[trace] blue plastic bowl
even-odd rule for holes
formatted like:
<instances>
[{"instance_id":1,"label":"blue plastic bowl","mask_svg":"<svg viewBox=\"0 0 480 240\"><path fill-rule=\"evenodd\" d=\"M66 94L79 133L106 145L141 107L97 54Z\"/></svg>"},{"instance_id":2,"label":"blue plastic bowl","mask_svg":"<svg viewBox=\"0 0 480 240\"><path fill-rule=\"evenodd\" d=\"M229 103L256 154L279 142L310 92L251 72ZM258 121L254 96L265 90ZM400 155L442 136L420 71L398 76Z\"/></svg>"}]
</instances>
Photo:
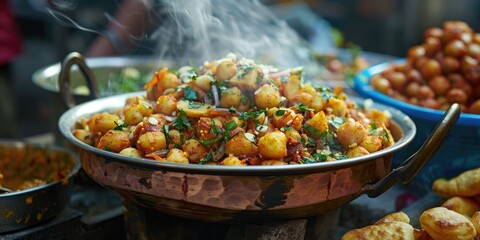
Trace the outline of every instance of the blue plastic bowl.
<instances>
[{"instance_id":1,"label":"blue plastic bowl","mask_svg":"<svg viewBox=\"0 0 480 240\"><path fill-rule=\"evenodd\" d=\"M480 115L462 113L459 119L454 127L446 138L442 146L432 158L422 169L412 181L410 184L422 193L427 193L431 191L431 186L434 180L443 177L449 178L457 175L466 170L480 167ZM445 111L431 109L414 105L395 99L375 90L370 84L371 77L384 71L391 66L405 63L405 59L378 64L362 71L354 77L354 83L353 87L357 94L367 99L371 99L375 102L384 104L399 110L410 116L417 126L417 134L414 140L405 150L394 156L394 163L398 164L406 158L417 151L427 138L443 115Z\"/></svg>"}]
</instances>

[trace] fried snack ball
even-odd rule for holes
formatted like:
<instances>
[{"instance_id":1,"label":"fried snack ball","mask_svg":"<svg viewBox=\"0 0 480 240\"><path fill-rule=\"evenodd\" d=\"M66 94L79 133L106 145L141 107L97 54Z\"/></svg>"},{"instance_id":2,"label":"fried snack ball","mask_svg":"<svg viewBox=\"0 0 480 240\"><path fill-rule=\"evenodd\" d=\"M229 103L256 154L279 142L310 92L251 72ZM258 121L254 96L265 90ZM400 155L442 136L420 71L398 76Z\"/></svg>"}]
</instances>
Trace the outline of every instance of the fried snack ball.
<instances>
[{"instance_id":1,"label":"fried snack ball","mask_svg":"<svg viewBox=\"0 0 480 240\"><path fill-rule=\"evenodd\" d=\"M441 206L454 211L463 215L467 217L471 217L475 212L480 211L480 203L479 203L472 199L467 197L460 197L456 196L458 197L453 197L444 202Z\"/></svg>"},{"instance_id":2,"label":"fried snack ball","mask_svg":"<svg viewBox=\"0 0 480 240\"><path fill-rule=\"evenodd\" d=\"M383 137L370 135L371 136L366 136L359 146L361 146L367 150L370 153L376 152L382 148L382 138Z\"/></svg>"},{"instance_id":3,"label":"fried snack ball","mask_svg":"<svg viewBox=\"0 0 480 240\"><path fill-rule=\"evenodd\" d=\"M258 150L262 157L266 159L280 159L287 156L287 147L286 145L287 141L287 137L283 132L279 131L275 131L266 134L258 140Z\"/></svg>"},{"instance_id":4,"label":"fried snack ball","mask_svg":"<svg viewBox=\"0 0 480 240\"><path fill-rule=\"evenodd\" d=\"M237 69L235 65L235 63L233 59L223 60L218 66L215 72L215 78L220 81L223 81L228 80L235 76L237 73Z\"/></svg>"},{"instance_id":5,"label":"fried snack ball","mask_svg":"<svg viewBox=\"0 0 480 240\"><path fill-rule=\"evenodd\" d=\"M130 147L131 145L129 137L129 133L124 131L118 130L110 130L102 136L99 141L97 145L97 148L113 152L118 153L124 149Z\"/></svg>"},{"instance_id":6,"label":"fried snack ball","mask_svg":"<svg viewBox=\"0 0 480 240\"><path fill-rule=\"evenodd\" d=\"M420 217L420 223L423 229L425 229L431 237L435 240L454 240L461 239L470 240L474 238L477 234L474 226L470 220L461 214L443 207L436 207L424 211Z\"/></svg>"},{"instance_id":7,"label":"fried snack ball","mask_svg":"<svg viewBox=\"0 0 480 240\"><path fill-rule=\"evenodd\" d=\"M414 240L414 228L409 224L404 222L395 221L391 222L386 222L374 225L366 226L366 227L349 231L340 239L343 240L361 240L365 239L374 240L383 240L387 239L392 240Z\"/></svg>"},{"instance_id":8,"label":"fried snack ball","mask_svg":"<svg viewBox=\"0 0 480 240\"><path fill-rule=\"evenodd\" d=\"M445 197L463 196L468 197L474 196L480 194L480 168L468 170L453 178L449 180L441 178L434 181L432 188L438 195Z\"/></svg>"},{"instance_id":9,"label":"fried snack ball","mask_svg":"<svg viewBox=\"0 0 480 240\"><path fill-rule=\"evenodd\" d=\"M370 154L369 153L369 151L363 147L361 146L356 146L352 148L350 148L348 149L346 155L349 158L358 157L366 155Z\"/></svg>"},{"instance_id":10,"label":"fried snack ball","mask_svg":"<svg viewBox=\"0 0 480 240\"><path fill-rule=\"evenodd\" d=\"M395 221L399 222L410 223L410 219L407 214L406 214L403 212L394 212L396 213L392 213L385 216L381 219L376 222L377 225L382 223L391 222L395 222Z\"/></svg>"}]
</instances>

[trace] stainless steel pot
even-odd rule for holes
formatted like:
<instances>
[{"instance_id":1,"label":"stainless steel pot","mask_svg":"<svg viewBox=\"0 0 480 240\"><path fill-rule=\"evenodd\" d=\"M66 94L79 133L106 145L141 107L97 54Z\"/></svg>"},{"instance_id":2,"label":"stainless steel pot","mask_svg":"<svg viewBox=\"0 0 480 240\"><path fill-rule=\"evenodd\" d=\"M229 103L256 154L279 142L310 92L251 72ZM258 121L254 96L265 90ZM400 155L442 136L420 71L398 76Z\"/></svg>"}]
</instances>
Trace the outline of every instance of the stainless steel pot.
<instances>
[{"instance_id":1,"label":"stainless steel pot","mask_svg":"<svg viewBox=\"0 0 480 240\"><path fill-rule=\"evenodd\" d=\"M290 219L318 215L341 206L364 194L374 197L379 195L396 183L408 183L437 150L449 130L455 123L460 113L460 107L454 104L446 113L430 137L416 154L406 160L393 171L391 164L393 154L399 151L412 141L416 132L416 128L412 120L400 111L375 103L374 108L391 111L393 123L392 133L396 139L396 143L389 148L364 156L338 161L299 165L233 167L189 164L189 165L159 162L153 160L133 158L116 154L87 145L76 139L71 132L77 120L104 111L111 111L122 107L126 99L133 96L143 94L143 91L92 100L74 107L64 113L60 118L58 124L62 135L70 142L78 147L81 164L86 173L96 182L119 193L123 199L160 212L196 220L216 222L245 222ZM77 54L67 56L66 61L82 62L83 58ZM63 96L68 96L68 88L62 88Z\"/></svg>"},{"instance_id":2,"label":"stainless steel pot","mask_svg":"<svg viewBox=\"0 0 480 240\"><path fill-rule=\"evenodd\" d=\"M61 173L69 173L57 180L32 188L0 194L0 233L9 232L29 227L46 221L54 217L64 209L68 202L73 186L73 178L78 172L80 168L80 163L75 153L67 149L54 146L49 146L37 144L29 144L21 142L0 142L0 166L5 178L19 176L26 179L28 177L45 179L47 175Z\"/></svg>"}]
</instances>

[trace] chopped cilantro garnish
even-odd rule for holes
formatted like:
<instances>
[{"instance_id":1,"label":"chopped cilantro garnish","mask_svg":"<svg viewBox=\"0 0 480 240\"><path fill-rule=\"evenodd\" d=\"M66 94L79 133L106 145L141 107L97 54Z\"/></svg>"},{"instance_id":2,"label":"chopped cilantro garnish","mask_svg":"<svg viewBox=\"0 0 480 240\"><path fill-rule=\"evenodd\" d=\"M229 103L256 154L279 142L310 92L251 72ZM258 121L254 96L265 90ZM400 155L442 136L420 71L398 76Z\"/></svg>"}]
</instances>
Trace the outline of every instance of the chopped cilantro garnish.
<instances>
[{"instance_id":1,"label":"chopped cilantro garnish","mask_svg":"<svg viewBox=\"0 0 480 240\"><path fill-rule=\"evenodd\" d=\"M191 88L187 86L188 87L183 88L184 92L184 99L191 101L196 101L198 98L198 93L194 90Z\"/></svg>"},{"instance_id":2,"label":"chopped cilantro garnish","mask_svg":"<svg viewBox=\"0 0 480 240\"><path fill-rule=\"evenodd\" d=\"M345 119L341 117L333 116L327 121L335 128L338 129L340 126L341 125L345 123Z\"/></svg>"},{"instance_id":3,"label":"chopped cilantro garnish","mask_svg":"<svg viewBox=\"0 0 480 240\"><path fill-rule=\"evenodd\" d=\"M213 119L212 117L211 120L211 130L214 135L217 135L219 132L216 125L214 120Z\"/></svg>"},{"instance_id":4,"label":"chopped cilantro garnish","mask_svg":"<svg viewBox=\"0 0 480 240\"><path fill-rule=\"evenodd\" d=\"M282 109L278 109L280 110L276 110L275 113L276 116L283 116L285 114L286 110Z\"/></svg>"},{"instance_id":5,"label":"chopped cilantro garnish","mask_svg":"<svg viewBox=\"0 0 480 240\"><path fill-rule=\"evenodd\" d=\"M183 131L190 127L190 128L192 127L187 117L185 112L183 110L179 110L179 113L177 117L173 123L173 127L181 131Z\"/></svg>"},{"instance_id":6,"label":"chopped cilantro garnish","mask_svg":"<svg viewBox=\"0 0 480 240\"><path fill-rule=\"evenodd\" d=\"M307 108L309 107L301 103L295 103L295 105L298 110L298 111L303 113L307 111L312 111L315 109Z\"/></svg>"},{"instance_id":7,"label":"chopped cilantro garnish","mask_svg":"<svg viewBox=\"0 0 480 240\"><path fill-rule=\"evenodd\" d=\"M205 104L201 103L200 103L189 101L188 100L189 108L196 109L197 109L203 106Z\"/></svg>"},{"instance_id":8,"label":"chopped cilantro garnish","mask_svg":"<svg viewBox=\"0 0 480 240\"><path fill-rule=\"evenodd\" d=\"M121 123L123 124L118 124L115 120L114 122L115 124L117 126L112 129L115 130L124 130L122 129L128 127L128 124L125 122Z\"/></svg>"},{"instance_id":9,"label":"chopped cilantro garnish","mask_svg":"<svg viewBox=\"0 0 480 240\"><path fill-rule=\"evenodd\" d=\"M236 128L237 126L236 122L232 120L233 121L228 122L225 126L224 129L228 131L230 131Z\"/></svg>"},{"instance_id":10,"label":"chopped cilantro garnish","mask_svg":"<svg viewBox=\"0 0 480 240\"><path fill-rule=\"evenodd\" d=\"M213 158L213 154L211 150L207 155L198 162L198 164L202 165L212 160Z\"/></svg>"}]
</instances>

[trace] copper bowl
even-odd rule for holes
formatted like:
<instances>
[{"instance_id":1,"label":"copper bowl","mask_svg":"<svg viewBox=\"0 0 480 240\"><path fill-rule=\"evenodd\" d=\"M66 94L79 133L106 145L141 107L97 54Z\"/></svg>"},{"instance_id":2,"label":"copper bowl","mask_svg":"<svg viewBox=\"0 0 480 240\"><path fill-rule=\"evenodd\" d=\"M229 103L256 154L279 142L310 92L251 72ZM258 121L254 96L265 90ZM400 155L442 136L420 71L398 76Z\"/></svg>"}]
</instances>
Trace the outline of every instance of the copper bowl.
<instances>
[{"instance_id":1,"label":"copper bowl","mask_svg":"<svg viewBox=\"0 0 480 240\"><path fill-rule=\"evenodd\" d=\"M391 165L393 154L401 150L413 140L417 129L412 120L400 111L375 103L374 108L381 110L387 110L391 113L393 122L392 134L396 139L396 143L390 147L368 155L339 161L297 165L267 166L222 166L166 163L152 160L128 157L99 149L81 142L71 134L77 120L104 111L112 111L122 107L127 98L144 93L142 91L96 99L73 107L61 116L58 123L61 134L78 148L81 164L86 173L96 182L116 192L125 200L164 213L196 220L214 222L249 222L288 219L318 215L339 207L364 194L374 197L382 193L398 182L406 183L411 180L441 144L443 139L457 119L461 108L455 104L446 114L419 152L407 159L393 171ZM66 62L74 58L77 63L83 61L81 55L73 54L67 57Z\"/></svg>"}]
</instances>

